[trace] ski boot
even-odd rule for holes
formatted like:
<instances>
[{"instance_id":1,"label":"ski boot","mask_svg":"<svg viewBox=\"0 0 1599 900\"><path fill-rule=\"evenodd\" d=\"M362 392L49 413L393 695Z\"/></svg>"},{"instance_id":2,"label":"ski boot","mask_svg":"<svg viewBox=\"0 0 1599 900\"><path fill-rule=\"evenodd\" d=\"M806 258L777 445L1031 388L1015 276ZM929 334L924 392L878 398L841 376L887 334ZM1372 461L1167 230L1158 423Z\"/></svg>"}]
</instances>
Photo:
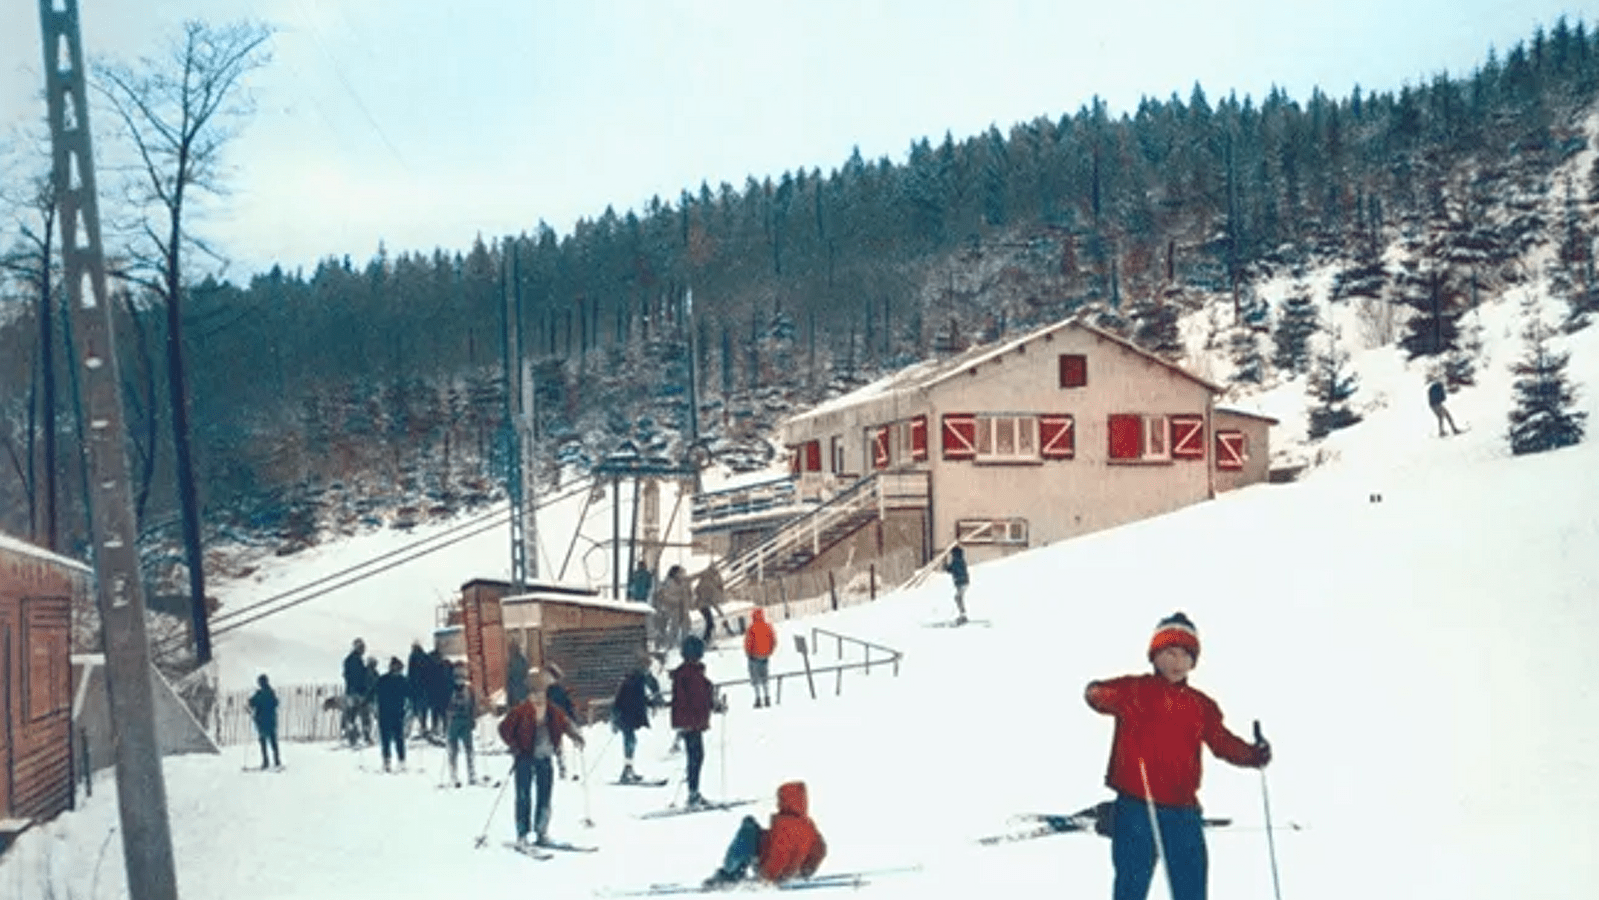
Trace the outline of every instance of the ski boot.
<instances>
[{"instance_id":1,"label":"ski boot","mask_svg":"<svg viewBox=\"0 0 1599 900\"><path fill-rule=\"evenodd\" d=\"M735 873L729 873L719 868L701 884L702 890L708 891L728 889L739 883L742 879L740 875Z\"/></svg>"},{"instance_id":2,"label":"ski boot","mask_svg":"<svg viewBox=\"0 0 1599 900\"><path fill-rule=\"evenodd\" d=\"M687 799L687 806L690 808L700 808L708 805L708 803L701 793L697 791L691 791Z\"/></svg>"},{"instance_id":3,"label":"ski boot","mask_svg":"<svg viewBox=\"0 0 1599 900\"><path fill-rule=\"evenodd\" d=\"M643 779L635 772L630 764L626 764L619 778L619 782L626 784L637 783Z\"/></svg>"}]
</instances>

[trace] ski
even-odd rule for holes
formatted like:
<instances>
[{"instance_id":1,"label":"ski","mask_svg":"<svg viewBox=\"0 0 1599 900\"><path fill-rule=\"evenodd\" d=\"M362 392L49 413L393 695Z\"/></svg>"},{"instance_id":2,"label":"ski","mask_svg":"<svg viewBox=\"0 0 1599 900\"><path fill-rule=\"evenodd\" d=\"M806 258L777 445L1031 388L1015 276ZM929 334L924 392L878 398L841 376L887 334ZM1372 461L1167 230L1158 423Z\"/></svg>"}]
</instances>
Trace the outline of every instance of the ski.
<instances>
[{"instance_id":1,"label":"ski","mask_svg":"<svg viewBox=\"0 0 1599 900\"><path fill-rule=\"evenodd\" d=\"M475 781L467 781L459 783L455 783L447 782L436 785L437 788L442 790L451 789L460 789L468 787L481 787L493 789L499 788L503 782L491 780L482 779Z\"/></svg>"},{"instance_id":2,"label":"ski","mask_svg":"<svg viewBox=\"0 0 1599 900\"><path fill-rule=\"evenodd\" d=\"M1101 819L1110 805L1104 803L1101 808L1092 808L1073 814L1053 813L1024 813L1012 817L1013 821L1035 823L1032 827L984 836L977 839L978 844L991 845L1036 839L1052 835L1092 831L1108 837L1108 819L1105 827L1101 829ZM1224 827L1230 825L1233 820L1226 818L1208 818L1203 820L1204 827Z\"/></svg>"},{"instance_id":3,"label":"ski","mask_svg":"<svg viewBox=\"0 0 1599 900\"><path fill-rule=\"evenodd\" d=\"M702 884L672 883L659 883L638 889L600 889L595 895L604 897L639 897L681 894L715 894L772 889L785 891L849 887L858 888L871 884L872 877L911 871L919 871L921 867L917 865L899 868L832 873L773 884L754 878L747 878L740 882L709 886Z\"/></svg>"},{"instance_id":4,"label":"ski","mask_svg":"<svg viewBox=\"0 0 1599 900\"><path fill-rule=\"evenodd\" d=\"M991 627L992 621L985 619L967 619L964 623L957 620L943 620L926 623L926 627L933 628L959 628L971 626L972 627Z\"/></svg>"},{"instance_id":5,"label":"ski","mask_svg":"<svg viewBox=\"0 0 1599 900\"><path fill-rule=\"evenodd\" d=\"M573 844L565 841L545 841L543 842L535 842L534 846L541 850L556 850L570 852L590 853L599 851L599 846Z\"/></svg>"},{"instance_id":6,"label":"ski","mask_svg":"<svg viewBox=\"0 0 1599 900\"><path fill-rule=\"evenodd\" d=\"M606 783L613 786L650 787L661 787L667 785L671 779L665 778L658 779L645 779L630 781L612 781Z\"/></svg>"},{"instance_id":7,"label":"ski","mask_svg":"<svg viewBox=\"0 0 1599 900\"><path fill-rule=\"evenodd\" d=\"M547 860L554 857L553 853L546 852L533 845L521 845L514 842L503 842L503 846L519 854L535 860Z\"/></svg>"},{"instance_id":8,"label":"ski","mask_svg":"<svg viewBox=\"0 0 1599 900\"><path fill-rule=\"evenodd\" d=\"M244 767L240 770L245 773L274 774L285 772L285 767L281 766L266 768L248 766Z\"/></svg>"},{"instance_id":9,"label":"ski","mask_svg":"<svg viewBox=\"0 0 1599 900\"><path fill-rule=\"evenodd\" d=\"M1071 814L1045 813L1025 813L1012 817L1019 821L1028 821L1045 823L1059 830L1079 830L1083 827L1092 827L1105 813L1099 810ZM1232 824L1232 818L1212 818L1202 819L1204 827L1226 827ZM1086 820L1083 826L1061 828L1063 824L1068 825L1079 820Z\"/></svg>"},{"instance_id":10,"label":"ski","mask_svg":"<svg viewBox=\"0 0 1599 900\"><path fill-rule=\"evenodd\" d=\"M703 812L724 810L756 803L756 799L742 799L729 801L716 801L690 806L670 806L666 808L642 813L637 817L643 819L652 819Z\"/></svg>"}]
</instances>

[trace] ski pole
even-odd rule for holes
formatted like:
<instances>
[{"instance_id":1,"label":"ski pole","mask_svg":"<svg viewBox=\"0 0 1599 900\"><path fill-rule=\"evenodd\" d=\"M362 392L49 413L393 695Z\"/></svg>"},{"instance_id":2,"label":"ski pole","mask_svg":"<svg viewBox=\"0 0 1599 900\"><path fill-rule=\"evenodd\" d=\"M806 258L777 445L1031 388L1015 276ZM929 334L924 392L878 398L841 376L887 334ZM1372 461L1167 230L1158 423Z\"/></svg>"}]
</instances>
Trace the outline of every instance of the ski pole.
<instances>
[{"instance_id":1,"label":"ski pole","mask_svg":"<svg viewBox=\"0 0 1599 900\"><path fill-rule=\"evenodd\" d=\"M582 775L582 782L584 813L581 824L585 827L592 828L596 825L591 817L591 807L589 782L587 774L587 769L584 762L584 753L583 748L579 747L577 765L579 771Z\"/></svg>"},{"instance_id":2,"label":"ski pole","mask_svg":"<svg viewBox=\"0 0 1599 900\"><path fill-rule=\"evenodd\" d=\"M587 767L582 767L582 754L580 751L580 764L583 779L586 783L591 773L593 768L599 765L615 738L616 732L613 728L609 735L599 754L597 754L595 763Z\"/></svg>"},{"instance_id":3,"label":"ski pole","mask_svg":"<svg viewBox=\"0 0 1599 900\"><path fill-rule=\"evenodd\" d=\"M1153 835L1157 859L1163 863L1166 872L1170 896L1175 900L1176 892L1173 874L1163 844L1161 832L1159 827L1156 806L1152 796L1144 760L1139 758L1139 767L1145 794L1147 808Z\"/></svg>"},{"instance_id":4,"label":"ski pole","mask_svg":"<svg viewBox=\"0 0 1599 900\"><path fill-rule=\"evenodd\" d=\"M723 724L720 730L719 766L721 795L724 800L728 797L727 784L727 720L725 698L719 698L722 707L721 714Z\"/></svg>"},{"instance_id":5,"label":"ski pole","mask_svg":"<svg viewBox=\"0 0 1599 900\"><path fill-rule=\"evenodd\" d=\"M498 805L502 798L506 788L514 779L515 771L515 761L513 756L512 765L498 792L482 831L473 844L475 848L482 848L486 844L488 832Z\"/></svg>"},{"instance_id":6,"label":"ski pole","mask_svg":"<svg viewBox=\"0 0 1599 900\"><path fill-rule=\"evenodd\" d=\"M1274 838L1265 770L1263 766L1259 770L1260 774L1267 840L1273 881L1274 893L1275 900L1281 900L1278 868L1275 851ZM1255 720L1253 724L1255 742L1258 747L1264 743L1261 726L1259 720Z\"/></svg>"}]
</instances>

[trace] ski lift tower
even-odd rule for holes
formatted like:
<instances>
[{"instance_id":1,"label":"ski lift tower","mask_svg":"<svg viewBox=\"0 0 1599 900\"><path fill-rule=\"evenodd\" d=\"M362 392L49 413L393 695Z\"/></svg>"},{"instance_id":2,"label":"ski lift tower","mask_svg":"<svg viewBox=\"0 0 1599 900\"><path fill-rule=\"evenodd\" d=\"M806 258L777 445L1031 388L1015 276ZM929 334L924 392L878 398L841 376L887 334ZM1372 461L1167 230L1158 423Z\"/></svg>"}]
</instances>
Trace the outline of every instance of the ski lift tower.
<instances>
[{"instance_id":1,"label":"ski lift tower","mask_svg":"<svg viewBox=\"0 0 1599 900\"><path fill-rule=\"evenodd\" d=\"M501 319L503 356L502 383L505 402L504 425L510 522L511 583L515 592L522 592L538 575L535 509L534 422L534 396L532 370L524 352L518 245L516 238L506 239L503 252L508 258L502 265L502 291L504 302ZM504 269L507 265L511 269L508 290Z\"/></svg>"},{"instance_id":2,"label":"ski lift tower","mask_svg":"<svg viewBox=\"0 0 1599 900\"><path fill-rule=\"evenodd\" d=\"M621 488L623 480L631 480L633 484L633 507L636 513L639 508L639 494L644 479L674 479L693 485L698 485L698 469L687 463L673 461L662 455L641 455L633 441L627 440L594 467L593 473L596 485L610 480L612 505L612 597L621 598L624 578L621 555L622 541L621 528ZM636 520L628 538L629 555L627 575L632 573L637 525Z\"/></svg>"}]
</instances>

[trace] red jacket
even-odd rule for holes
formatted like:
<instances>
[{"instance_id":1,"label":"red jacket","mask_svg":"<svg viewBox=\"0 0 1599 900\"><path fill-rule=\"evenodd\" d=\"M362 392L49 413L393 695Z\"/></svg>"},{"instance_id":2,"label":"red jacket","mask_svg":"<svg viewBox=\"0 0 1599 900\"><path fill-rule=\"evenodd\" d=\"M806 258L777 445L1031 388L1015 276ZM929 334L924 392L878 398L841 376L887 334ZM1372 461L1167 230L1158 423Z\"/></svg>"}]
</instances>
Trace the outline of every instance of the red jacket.
<instances>
[{"instance_id":1,"label":"red jacket","mask_svg":"<svg viewBox=\"0 0 1599 900\"><path fill-rule=\"evenodd\" d=\"M535 753L537 730L540 724L533 701L525 700L512 708L498 726L499 734L514 755L527 756ZM552 704L547 706L543 724L548 730L552 745L556 750L560 749L562 737L570 729L569 720L559 708Z\"/></svg>"},{"instance_id":2,"label":"red jacket","mask_svg":"<svg viewBox=\"0 0 1599 900\"><path fill-rule=\"evenodd\" d=\"M771 817L769 828L762 833L758 849L759 871L762 878L776 882L799 876L809 878L820 865L826 854L825 842L807 812L807 792L804 782L783 783L778 790L778 812Z\"/></svg>"},{"instance_id":3,"label":"red jacket","mask_svg":"<svg viewBox=\"0 0 1599 900\"><path fill-rule=\"evenodd\" d=\"M745 634L744 647L747 656L753 658L766 659L772 656L776 646L775 629L766 621L763 610L755 609L752 615L752 622Z\"/></svg>"},{"instance_id":4,"label":"red jacket","mask_svg":"<svg viewBox=\"0 0 1599 900\"><path fill-rule=\"evenodd\" d=\"M1260 765L1256 748L1225 728L1220 708L1208 696L1184 682L1173 684L1158 674L1122 677L1089 683L1085 696L1090 708L1117 718L1106 782L1113 790L1162 805L1188 807L1198 806L1197 793L1201 778L1201 743L1208 745L1215 755L1238 766L1254 767ZM1140 761L1147 773L1149 789L1146 795Z\"/></svg>"},{"instance_id":5,"label":"red jacket","mask_svg":"<svg viewBox=\"0 0 1599 900\"><path fill-rule=\"evenodd\" d=\"M672 671L671 725L674 729L694 731L706 731L709 727L713 703L713 684L706 678L703 663L699 661L686 661Z\"/></svg>"}]
</instances>

